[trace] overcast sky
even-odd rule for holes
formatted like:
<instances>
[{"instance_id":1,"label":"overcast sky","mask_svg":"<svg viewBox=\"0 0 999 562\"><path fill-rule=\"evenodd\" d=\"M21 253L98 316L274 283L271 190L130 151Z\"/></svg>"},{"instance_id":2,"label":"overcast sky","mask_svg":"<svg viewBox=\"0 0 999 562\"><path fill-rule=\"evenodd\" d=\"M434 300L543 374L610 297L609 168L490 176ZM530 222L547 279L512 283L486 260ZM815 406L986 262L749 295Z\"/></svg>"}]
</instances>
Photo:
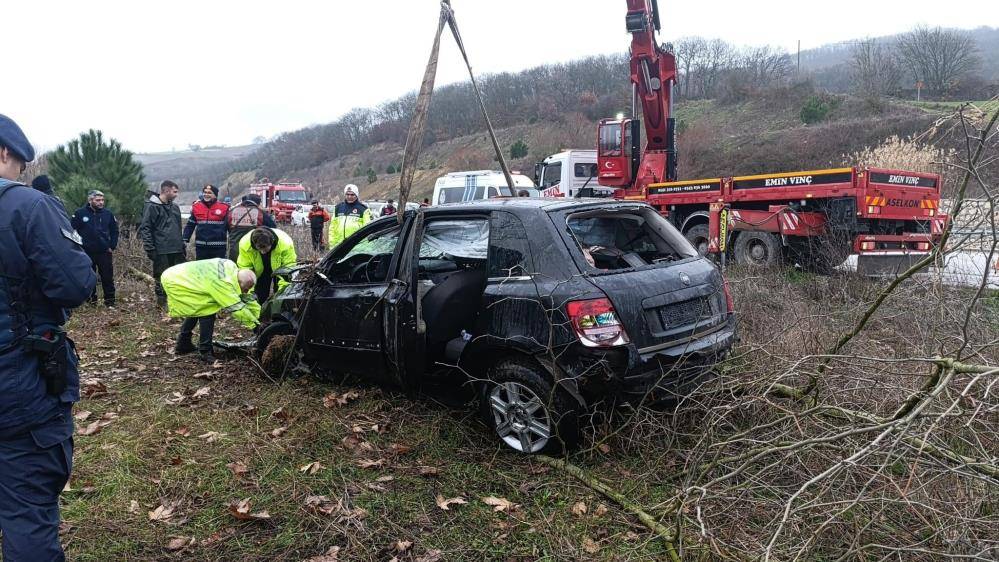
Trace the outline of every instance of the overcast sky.
<instances>
[{"instance_id":1,"label":"overcast sky","mask_svg":"<svg viewBox=\"0 0 999 562\"><path fill-rule=\"evenodd\" d=\"M354 107L373 106L417 88L424 69L440 4L433 0L326 1L280 0L4 0L0 8L5 58L9 63L0 95L0 112L16 119L39 150L50 149L89 128L99 128L137 152L183 149L190 144L247 144L253 139L332 120ZM803 49L855 38L896 33L922 23L967 28L999 23L995 0L954 0L943 10L937 0L844 0L834 3L802 0L693 2L660 0L664 42L685 35L719 36L739 45L773 44L793 51L799 38ZM630 41L624 29L625 0L452 0L476 74L510 71L597 54L625 51ZM445 37L437 83L456 82L467 77L452 41Z\"/></svg>"}]
</instances>

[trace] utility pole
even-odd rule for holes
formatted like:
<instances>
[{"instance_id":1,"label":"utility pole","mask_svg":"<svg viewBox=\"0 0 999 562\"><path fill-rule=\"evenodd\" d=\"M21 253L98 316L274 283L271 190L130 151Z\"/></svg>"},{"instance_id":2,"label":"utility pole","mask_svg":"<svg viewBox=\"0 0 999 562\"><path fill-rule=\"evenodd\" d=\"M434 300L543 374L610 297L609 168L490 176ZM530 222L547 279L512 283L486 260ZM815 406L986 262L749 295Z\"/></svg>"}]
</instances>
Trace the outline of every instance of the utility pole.
<instances>
[{"instance_id":1,"label":"utility pole","mask_svg":"<svg viewBox=\"0 0 999 562\"><path fill-rule=\"evenodd\" d=\"M799 38L797 41L797 68L796 73L799 78L800 78L800 60L801 46L801 42Z\"/></svg>"}]
</instances>

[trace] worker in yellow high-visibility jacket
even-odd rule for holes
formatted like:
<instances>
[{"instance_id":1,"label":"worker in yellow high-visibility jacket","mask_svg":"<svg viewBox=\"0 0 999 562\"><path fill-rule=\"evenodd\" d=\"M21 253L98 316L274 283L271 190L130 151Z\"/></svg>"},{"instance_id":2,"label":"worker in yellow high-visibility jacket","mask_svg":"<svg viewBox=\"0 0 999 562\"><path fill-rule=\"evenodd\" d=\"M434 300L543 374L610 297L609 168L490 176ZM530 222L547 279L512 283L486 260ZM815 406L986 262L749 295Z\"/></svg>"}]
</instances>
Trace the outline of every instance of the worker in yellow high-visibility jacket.
<instances>
[{"instance_id":1,"label":"worker in yellow high-visibility jacket","mask_svg":"<svg viewBox=\"0 0 999 562\"><path fill-rule=\"evenodd\" d=\"M344 201L335 207L333 218L330 222L329 231L329 247L333 249L348 237L372 220L370 209L359 200L359 190L355 184L348 184L344 190Z\"/></svg>"},{"instance_id":2,"label":"worker in yellow high-visibility jacket","mask_svg":"<svg viewBox=\"0 0 999 562\"><path fill-rule=\"evenodd\" d=\"M234 261L218 258L187 262L170 267L163 272L161 282L167 297L168 312L171 317L184 318L174 351L177 355L199 351L202 361L214 362L212 351L215 317L219 312L229 314L246 328L253 329L259 324L260 306L250 292L256 281L256 276L252 271L238 268ZM195 324L199 325L200 330L198 347L193 346L192 337Z\"/></svg>"},{"instance_id":3,"label":"worker in yellow high-visibility jacket","mask_svg":"<svg viewBox=\"0 0 999 562\"><path fill-rule=\"evenodd\" d=\"M258 302L263 303L269 298L276 279L276 290L280 290L287 284L286 280L274 275L280 268L293 267L297 264L297 256L293 239L284 231L267 227L258 227L242 238L239 243L239 255L236 264L241 268L252 269L257 277L255 292Z\"/></svg>"}]
</instances>

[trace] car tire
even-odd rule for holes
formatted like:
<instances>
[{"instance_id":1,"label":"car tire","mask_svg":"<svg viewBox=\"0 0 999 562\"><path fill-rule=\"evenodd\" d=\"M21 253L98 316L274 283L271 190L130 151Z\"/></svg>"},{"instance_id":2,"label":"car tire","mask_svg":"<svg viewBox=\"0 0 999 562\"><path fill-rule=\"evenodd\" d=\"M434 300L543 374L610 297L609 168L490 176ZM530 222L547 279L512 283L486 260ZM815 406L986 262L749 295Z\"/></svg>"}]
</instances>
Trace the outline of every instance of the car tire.
<instances>
[{"instance_id":1,"label":"car tire","mask_svg":"<svg viewBox=\"0 0 999 562\"><path fill-rule=\"evenodd\" d=\"M579 403L563 389L554 385L550 374L540 366L528 360L506 359L495 364L488 370L487 381L481 386L480 407L483 418L499 439L512 449L525 454L557 453L577 447L581 439Z\"/></svg>"},{"instance_id":2,"label":"car tire","mask_svg":"<svg viewBox=\"0 0 999 562\"><path fill-rule=\"evenodd\" d=\"M709 229L707 224L699 224L693 226L686 231L684 236L697 251L700 256L705 256L707 253L709 242Z\"/></svg>"},{"instance_id":3,"label":"car tire","mask_svg":"<svg viewBox=\"0 0 999 562\"><path fill-rule=\"evenodd\" d=\"M271 375L280 376L284 370L284 365L269 364L274 362L265 360L267 357L267 351L274 339L280 336L293 336L296 332L290 323L282 321L275 321L264 328L257 337L256 345L254 350L256 358L267 373ZM282 356L287 357L283 353Z\"/></svg>"},{"instance_id":4,"label":"car tire","mask_svg":"<svg viewBox=\"0 0 999 562\"><path fill-rule=\"evenodd\" d=\"M781 261L781 245L777 236L769 232L747 231L741 231L737 237L733 249L733 254L736 262L746 266L763 268L777 266Z\"/></svg>"}]
</instances>

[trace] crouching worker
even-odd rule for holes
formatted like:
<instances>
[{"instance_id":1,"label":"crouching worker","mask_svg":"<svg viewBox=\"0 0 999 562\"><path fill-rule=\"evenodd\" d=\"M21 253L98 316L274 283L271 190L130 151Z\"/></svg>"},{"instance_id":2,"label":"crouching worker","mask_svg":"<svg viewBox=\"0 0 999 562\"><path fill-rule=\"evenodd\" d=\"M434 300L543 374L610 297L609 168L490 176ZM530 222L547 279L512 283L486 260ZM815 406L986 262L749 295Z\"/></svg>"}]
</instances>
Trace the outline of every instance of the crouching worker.
<instances>
[{"instance_id":1,"label":"crouching worker","mask_svg":"<svg viewBox=\"0 0 999 562\"><path fill-rule=\"evenodd\" d=\"M272 285L278 290L282 289L288 282L273 274L276 270L287 267L294 267L297 263L297 256L293 240L288 234L280 230L266 227L260 227L255 229L249 234L243 237L239 244L239 256L236 264L241 268L250 269L256 274L257 279L255 291L258 303L263 303L270 297Z\"/></svg>"},{"instance_id":2,"label":"crouching worker","mask_svg":"<svg viewBox=\"0 0 999 562\"><path fill-rule=\"evenodd\" d=\"M218 258L178 264L165 270L161 281L167 296L169 316L177 318L184 318L174 352L179 355L198 351L202 361L209 363L214 362L213 349L213 336L216 313L228 313L247 329L254 329L259 323L260 306L250 292L256 281L256 275L251 271L238 269L234 261ZM199 325L199 345L195 347L192 340L195 324Z\"/></svg>"}]
</instances>

